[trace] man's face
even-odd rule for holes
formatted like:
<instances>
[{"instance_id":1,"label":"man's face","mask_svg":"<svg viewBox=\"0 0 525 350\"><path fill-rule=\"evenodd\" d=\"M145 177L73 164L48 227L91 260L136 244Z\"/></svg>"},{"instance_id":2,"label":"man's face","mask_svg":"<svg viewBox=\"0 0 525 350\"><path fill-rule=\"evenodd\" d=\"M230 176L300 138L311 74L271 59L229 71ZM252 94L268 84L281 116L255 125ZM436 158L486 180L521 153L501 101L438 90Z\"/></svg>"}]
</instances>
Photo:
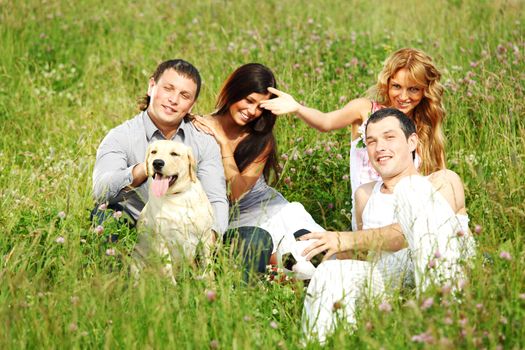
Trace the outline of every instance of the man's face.
<instances>
[{"instance_id":1,"label":"man's face","mask_svg":"<svg viewBox=\"0 0 525 350\"><path fill-rule=\"evenodd\" d=\"M368 125L366 133L366 146L370 161L375 170L380 174L383 179L387 179L399 175L413 165L412 152L416 149L417 143L417 135L412 133L407 140L398 120L394 117L387 117L379 121Z\"/></svg>"},{"instance_id":2,"label":"man's face","mask_svg":"<svg viewBox=\"0 0 525 350\"><path fill-rule=\"evenodd\" d=\"M189 78L185 77L181 75L173 69L167 69L160 77L156 83L152 77L150 80L148 90L148 96L150 96L150 103L147 109L148 114L159 129L176 129L185 115L190 112L196 97L197 86L195 82Z\"/></svg>"}]
</instances>

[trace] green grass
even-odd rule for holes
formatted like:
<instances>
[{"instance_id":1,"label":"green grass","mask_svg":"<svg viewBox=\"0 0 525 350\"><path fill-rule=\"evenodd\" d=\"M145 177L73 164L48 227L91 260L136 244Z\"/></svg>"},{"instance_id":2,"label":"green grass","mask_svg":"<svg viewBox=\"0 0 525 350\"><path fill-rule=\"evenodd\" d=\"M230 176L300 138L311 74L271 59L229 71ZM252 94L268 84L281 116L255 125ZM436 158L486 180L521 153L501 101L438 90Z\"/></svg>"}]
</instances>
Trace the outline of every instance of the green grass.
<instances>
[{"instance_id":1,"label":"green grass","mask_svg":"<svg viewBox=\"0 0 525 350\"><path fill-rule=\"evenodd\" d=\"M256 61L272 67L282 88L308 105L323 110L333 109L362 94L372 85L384 59L399 47L415 46L429 52L441 69L447 90L445 97L448 166L460 174L465 184L471 227L481 225L481 233L476 236L483 257L477 260L459 304L431 290L422 298L434 297L434 306L422 311L421 300L409 294L393 301L393 312L385 313L373 307L362 311L358 328L352 335L342 326L329 341L330 347L347 348L502 348L517 349L525 347L525 261L523 235L525 227L525 122L524 3L520 1L381 1L158 1L133 4L120 0L110 2L22 1L0 1L0 250L2 258L0 268L0 349L13 348L273 348L293 349L301 347L300 320L304 290L300 284L275 284L264 281L241 287L235 263L221 255L217 263L217 277L213 283L195 278L193 270L183 271L176 288L152 273L134 285L127 274L127 255L134 244L134 233L110 222L102 235L94 232L87 218L92 205L91 176L97 146L108 130L136 114L136 99L145 92L148 77L159 62L180 56L197 65L204 79L203 90L194 112L212 112L215 95L228 74L241 64ZM288 199L302 202L316 220L329 229L346 229L349 225L348 157L350 129L321 135L293 117L280 117L276 132L284 171L277 187ZM411 337L426 332L434 337L433 344L416 344ZM116 244L105 243L105 236L118 229L123 238ZM205 292L215 290L217 298L209 302ZM511 261L500 258L502 250L511 253ZM115 248L115 255L106 255L107 248Z\"/></svg>"}]
</instances>

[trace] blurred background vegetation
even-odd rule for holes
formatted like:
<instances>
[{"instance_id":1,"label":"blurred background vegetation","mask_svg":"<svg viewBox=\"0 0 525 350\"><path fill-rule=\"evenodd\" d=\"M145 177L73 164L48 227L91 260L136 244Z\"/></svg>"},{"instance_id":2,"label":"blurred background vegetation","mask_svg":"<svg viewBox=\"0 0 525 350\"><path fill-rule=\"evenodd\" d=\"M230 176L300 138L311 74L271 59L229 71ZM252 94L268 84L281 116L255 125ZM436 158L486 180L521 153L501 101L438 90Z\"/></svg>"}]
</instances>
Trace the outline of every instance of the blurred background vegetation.
<instances>
[{"instance_id":1,"label":"blurred background vegetation","mask_svg":"<svg viewBox=\"0 0 525 350\"><path fill-rule=\"evenodd\" d=\"M154 276L133 288L118 256L124 257L133 245L133 233L110 223L102 236L93 232L87 214L94 204L91 197L91 176L97 146L108 130L137 114L137 99L146 92L148 78L161 60L183 58L197 65L203 78L203 90L193 112L210 113L222 82L238 65L257 61L274 69L280 87L307 105L326 111L341 107L349 100L363 95L376 79L384 59L400 47L418 47L432 56L443 74L446 111L447 165L464 179L472 228L478 224L480 258L462 304L424 312L402 308L404 300L388 317L372 309L367 319L352 338L342 330L331 340L334 346L357 346L395 348L411 346L411 335L428 330L434 335L436 347L446 347L438 339L450 339L451 347L522 348L525 288L523 241L525 214L524 35L524 2L508 0L384 1L142 1L22 1L0 0L0 253L0 320L6 327L0 338L1 348L56 347L158 348L176 344L189 348L222 348L299 347L303 286L264 284L235 289L236 269L226 266L214 286L189 278L175 289ZM349 228L350 196L348 176L350 129L320 135L293 116L280 117L276 128L282 172L276 186L289 200L300 201L324 227L335 230ZM103 237L113 230L127 238L110 247ZM204 291L212 289L218 293L217 301L207 301ZM448 312L455 321L451 327L439 322ZM511 261L498 257L502 251L510 253Z\"/></svg>"}]
</instances>

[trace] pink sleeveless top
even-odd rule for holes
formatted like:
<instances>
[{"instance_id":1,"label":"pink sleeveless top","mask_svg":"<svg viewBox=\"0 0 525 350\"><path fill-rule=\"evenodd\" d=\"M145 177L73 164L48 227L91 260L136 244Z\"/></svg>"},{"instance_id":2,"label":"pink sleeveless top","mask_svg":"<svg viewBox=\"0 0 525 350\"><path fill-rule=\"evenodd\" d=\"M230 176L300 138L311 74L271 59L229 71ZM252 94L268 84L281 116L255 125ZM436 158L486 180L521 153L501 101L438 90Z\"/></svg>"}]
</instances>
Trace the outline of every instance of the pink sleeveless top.
<instances>
[{"instance_id":1,"label":"pink sleeveless top","mask_svg":"<svg viewBox=\"0 0 525 350\"><path fill-rule=\"evenodd\" d=\"M360 136L351 142L350 149L350 178L351 182L352 198L354 197L355 190L362 184L374 181L379 181L381 178L377 172L372 167L365 147L360 147L364 142L363 138L367 120L364 121L362 125L359 128ZM385 107L372 100L372 106L370 114L371 114Z\"/></svg>"}]
</instances>

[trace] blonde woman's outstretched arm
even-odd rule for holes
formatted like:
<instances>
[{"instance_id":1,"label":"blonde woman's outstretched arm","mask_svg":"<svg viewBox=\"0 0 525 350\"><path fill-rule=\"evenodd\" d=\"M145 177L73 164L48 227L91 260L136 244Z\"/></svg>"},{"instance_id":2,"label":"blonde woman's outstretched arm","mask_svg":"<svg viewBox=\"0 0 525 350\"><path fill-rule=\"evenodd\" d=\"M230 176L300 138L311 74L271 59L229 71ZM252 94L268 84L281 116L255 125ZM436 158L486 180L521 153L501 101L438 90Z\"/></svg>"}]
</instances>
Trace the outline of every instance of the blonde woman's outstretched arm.
<instances>
[{"instance_id":1,"label":"blonde woman's outstretched arm","mask_svg":"<svg viewBox=\"0 0 525 350\"><path fill-rule=\"evenodd\" d=\"M271 88L267 90L278 97L266 100L261 102L260 106L268 110L277 115L288 114L294 114L304 121L310 126L322 132L326 132L343 128L350 125L360 125L367 117L371 109L372 103L368 98L359 98L352 100L340 109L325 113L315 109L304 106L297 102L291 95L279 90Z\"/></svg>"}]
</instances>

